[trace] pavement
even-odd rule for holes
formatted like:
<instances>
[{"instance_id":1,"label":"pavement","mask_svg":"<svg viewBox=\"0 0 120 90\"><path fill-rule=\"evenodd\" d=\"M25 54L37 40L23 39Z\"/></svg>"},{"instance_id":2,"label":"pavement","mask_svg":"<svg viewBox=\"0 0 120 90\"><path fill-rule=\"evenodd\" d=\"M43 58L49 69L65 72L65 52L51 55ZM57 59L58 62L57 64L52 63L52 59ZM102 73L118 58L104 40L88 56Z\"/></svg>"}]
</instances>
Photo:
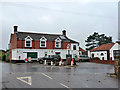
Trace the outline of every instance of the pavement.
<instances>
[{"instance_id":1,"label":"pavement","mask_svg":"<svg viewBox=\"0 0 120 90\"><path fill-rule=\"evenodd\" d=\"M99 64L86 62L82 63L77 63L77 66L72 67L68 66L49 66L36 63L20 63L14 64L10 63L0 62L0 66L2 63L2 81L2 88L6 89L11 88L63 88L71 90L74 88L111 88L111 90L115 89L113 88L118 88L118 79L114 78L109 76L109 73L114 73L114 67L113 65Z\"/></svg>"}]
</instances>

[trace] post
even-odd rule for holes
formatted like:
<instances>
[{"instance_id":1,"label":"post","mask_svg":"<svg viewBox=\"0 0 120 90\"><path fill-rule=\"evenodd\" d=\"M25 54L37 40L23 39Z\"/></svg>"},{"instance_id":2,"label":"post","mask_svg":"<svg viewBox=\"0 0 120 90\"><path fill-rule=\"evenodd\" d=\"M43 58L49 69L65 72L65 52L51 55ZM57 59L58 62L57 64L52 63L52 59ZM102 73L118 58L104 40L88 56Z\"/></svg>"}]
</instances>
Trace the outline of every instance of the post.
<instances>
[{"instance_id":1,"label":"post","mask_svg":"<svg viewBox=\"0 0 120 90\"><path fill-rule=\"evenodd\" d=\"M51 61L51 65L53 65L53 61Z\"/></svg>"},{"instance_id":2,"label":"post","mask_svg":"<svg viewBox=\"0 0 120 90\"><path fill-rule=\"evenodd\" d=\"M104 63L104 57L102 57L102 63Z\"/></svg>"},{"instance_id":3,"label":"post","mask_svg":"<svg viewBox=\"0 0 120 90\"><path fill-rule=\"evenodd\" d=\"M110 64L112 64L112 57L110 57Z\"/></svg>"},{"instance_id":4,"label":"post","mask_svg":"<svg viewBox=\"0 0 120 90\"><path fill-rule=\"evenodd\" d=\"M72 67L73 65L74 59L72 59L71 64Z\"/></svg>"},{"instance_id":5,"label":"post","mask_svg":"<svg viewBox=\"0 0 120 90\"><path fill-rule=\"evenodd\" d=\"M59 66L61 66L61 61L59 61Z\"/></svg>"},{"instance_id":6,"label":"post","mask_svg":"<svg viewBox=\"0 0 120 90\"><path fill-rule=\"evenodd\" d=\"M46 59L44 62L44 65L46 65Z\"/></svg>"},{"instance_id":7,"label":"post","mask_svg":"<svg viewBox=\"0 0 120 90\"><path fill-rule=\"evenodd\" d=\"M61 58L61 64L62 66L62 61L63 61Z\"/></svg>"}]
</instances>

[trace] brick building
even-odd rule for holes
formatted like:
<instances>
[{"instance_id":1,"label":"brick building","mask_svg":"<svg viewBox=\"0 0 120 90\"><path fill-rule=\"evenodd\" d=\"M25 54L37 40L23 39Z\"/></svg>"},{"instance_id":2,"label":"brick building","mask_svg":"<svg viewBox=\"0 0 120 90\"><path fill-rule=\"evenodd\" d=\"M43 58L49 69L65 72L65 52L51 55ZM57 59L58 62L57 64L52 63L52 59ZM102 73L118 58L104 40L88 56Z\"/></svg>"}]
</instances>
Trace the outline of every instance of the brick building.
<instances>
[{"instance_id":1,"label":"brick building","mask_svg":"<svg viewBox=\"0 0 120 90\"><path fill-rule=\"evenodd\" d=\"M43 57L49 55L53 55L58 54L60 55L62 59L66 59L66 54L71 54L73 58L77 55L79 55L79 42L69 39L66 35L66 31L64 30L63 29L62 34L50 34L38 33L24 32L20 32L16 29L18 29L18 26L14 26L14 32L15 33L11 34L10 38L9 49L9 59L12 60L24 60L26 58L31 57L32 60L37 60L37 58Z\"/></svg>"}]
</instances>

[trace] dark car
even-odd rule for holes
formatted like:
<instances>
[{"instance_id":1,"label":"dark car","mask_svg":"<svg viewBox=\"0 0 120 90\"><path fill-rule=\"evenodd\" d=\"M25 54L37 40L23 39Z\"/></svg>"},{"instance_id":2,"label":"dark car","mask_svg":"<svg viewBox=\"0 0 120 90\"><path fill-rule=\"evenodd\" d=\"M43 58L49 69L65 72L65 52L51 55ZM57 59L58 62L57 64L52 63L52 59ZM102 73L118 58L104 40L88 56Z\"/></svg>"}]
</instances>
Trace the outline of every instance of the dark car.
<instances>
[{"instance_id":1,"label":"dark car","mask_svg":"<svg viewBox=\"0 0 120 90\"><path fill-rule=\"evenodd\" d=\"M48 62L49 64L52 60L54 62L52 63L59 62L61 59L60 55L49 55L47 56L46 56L42 58L38 58L38 62L41 64L43 64L46 59L47 64Z\"/></svg>"}]
</instances>

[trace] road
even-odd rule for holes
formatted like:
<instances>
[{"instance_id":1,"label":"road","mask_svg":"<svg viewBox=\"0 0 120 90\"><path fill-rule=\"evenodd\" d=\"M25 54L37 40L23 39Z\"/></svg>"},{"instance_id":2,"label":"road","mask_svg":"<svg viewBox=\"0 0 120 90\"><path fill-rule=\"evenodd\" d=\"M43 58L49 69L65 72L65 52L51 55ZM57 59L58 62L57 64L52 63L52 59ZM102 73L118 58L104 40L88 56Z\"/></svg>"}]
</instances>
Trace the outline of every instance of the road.
<instances>
[{"instance_id":1,"label":"road","mask_svg":"<svg viewBox=\"0 0 120 90\"><path fill-rule=\"evenodd\" d=\"M37 63L22 63L14 64L2 62L2 88L7 88L5 89L12 88L64 88L72 90L73 88L118 88L118 80L115 78L111 77L106 73L114 73L114 66L112 65L99 64L86 62L84 63L77 63L77 66L72 67L68 66L49 66L41 65ZM114 89L110 89L112 90Z\"/></svg>"}]
</instances>

